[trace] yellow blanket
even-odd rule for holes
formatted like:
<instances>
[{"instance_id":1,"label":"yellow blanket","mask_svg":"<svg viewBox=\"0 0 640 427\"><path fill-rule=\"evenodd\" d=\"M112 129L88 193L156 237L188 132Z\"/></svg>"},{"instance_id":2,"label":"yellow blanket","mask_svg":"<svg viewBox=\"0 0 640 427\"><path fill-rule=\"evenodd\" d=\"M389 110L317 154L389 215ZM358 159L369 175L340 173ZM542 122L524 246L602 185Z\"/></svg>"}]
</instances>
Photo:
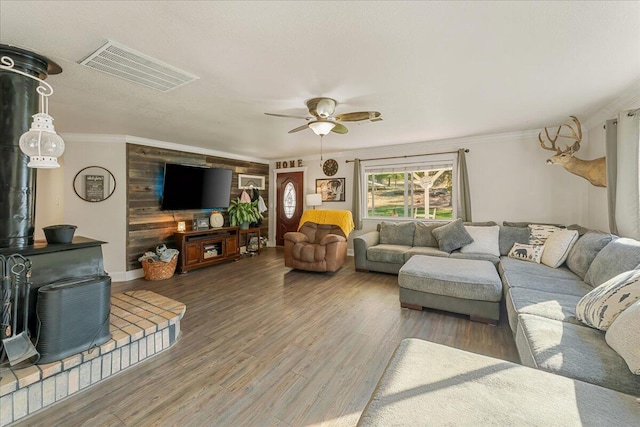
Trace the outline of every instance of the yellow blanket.
<instances>
[{"instance_id":1,"label":"yellow blanket","mask_svg":"<svg viewBox=\"0 0 640 427\"><path fill-rule=\"evenodd\" d=\"M313 222L319 224L337 225L343 232L347 238L355 226L352 217L351 211L341 210L308 210L304 211L300 220L298 230L300 229L305 222Z\"/></svg>"}]
</instances>

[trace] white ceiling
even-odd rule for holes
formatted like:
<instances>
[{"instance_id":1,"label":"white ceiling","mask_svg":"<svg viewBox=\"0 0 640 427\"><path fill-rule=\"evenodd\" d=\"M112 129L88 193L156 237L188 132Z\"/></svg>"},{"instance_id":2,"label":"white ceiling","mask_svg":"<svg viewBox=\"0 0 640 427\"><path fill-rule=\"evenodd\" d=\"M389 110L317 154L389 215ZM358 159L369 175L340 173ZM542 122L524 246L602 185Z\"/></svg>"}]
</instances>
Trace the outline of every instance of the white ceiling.
<instances>
[{"instance_id":1,"label":"white ceiling","mask_svg":"<svg viewBox=\"0 0 640 427\"><path fill-rule=\"evenodd\" d=\"M346 123L350 131L347 135L329 134L324 141L325 152L533 129L562 122L571 114L588 118L640 80L640 2L338 2L316 1L309 2L65 1L0 1L0 42L30 49L57 61L65 71L48 79L55 89L50 108L59 133L123 134L190 145L249 156L274 159L316 154L320 139L309 130L287 135L288 130L304 124L303 120L268 117L263 112L306 115L305 100L321 95L340 101L336 113L367 110L381 111L385 121L365 124ZM81 66L77 63L110 39L201 77L196 82L167 93L161 93Z\"/></svg>"}]
</instances>

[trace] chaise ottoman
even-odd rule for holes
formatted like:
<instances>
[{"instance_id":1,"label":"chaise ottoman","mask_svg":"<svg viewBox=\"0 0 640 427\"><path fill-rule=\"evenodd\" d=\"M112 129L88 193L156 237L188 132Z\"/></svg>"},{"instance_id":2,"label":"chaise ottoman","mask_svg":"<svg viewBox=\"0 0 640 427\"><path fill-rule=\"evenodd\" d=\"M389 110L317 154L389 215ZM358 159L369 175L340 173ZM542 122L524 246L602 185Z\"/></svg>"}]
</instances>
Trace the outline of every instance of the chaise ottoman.
<instances>
[{"instance_id":1,"label":"chaise ottoman","mask_svg":"<svg viewBox=\"0 0 640 427\"><path fill-rule=\"evenodd\" d=\"M357 427L397 426L575 426L640 426L640 406L635 397L595 385L489 357L417 339L404 339L396 349L359 420Z\"/></svg>"},{"instance_id":2,"label":"chaise ottoman","mask_svg":"<svg viewBox=\"0 0 640 427\"><path fill-rule=\"evenodd\" d=\"M502 283L493 263L489 261L465 259L457 259L417 255L410 258L408 262L402 266L398 275L400 307L420 310L424 307L469 315L471 320L495 325L499 319L500 303L502 296Z\"/></svg>"}]
</instances>

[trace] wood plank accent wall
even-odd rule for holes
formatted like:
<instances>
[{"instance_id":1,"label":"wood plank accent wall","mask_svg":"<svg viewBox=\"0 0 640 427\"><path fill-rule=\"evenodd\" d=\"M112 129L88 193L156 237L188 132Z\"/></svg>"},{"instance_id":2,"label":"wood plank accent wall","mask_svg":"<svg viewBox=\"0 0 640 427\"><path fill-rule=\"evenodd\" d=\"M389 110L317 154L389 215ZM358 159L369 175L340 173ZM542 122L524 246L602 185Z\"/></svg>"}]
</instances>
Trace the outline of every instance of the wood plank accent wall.
<instances>
[{"instance_id":1,"label":"wood plank accent wall","mask_svg":"<svg viewBox=\"0 0 640 427\"><path fill-rule=\"evenodd\" d=\"M268 207L269 181L269 165L265 164L165 149L127 143L127 204L128 208L127 219L127 271L141 268L138 259L144 252L152 250L160 243L164 243L169 247L174 247L173 234L177 229L177 221L186 221L187 230L191 230L193 218L208 218L211 210L160 211L164 168L165 163L174 163L233 169L231 198L239 197L242 190L238 190L238 174L261 175L265 176L266 186L260 193ZM268 235L268 212L264 212L265 218L262 223L261 232L264 237ZM229 225L228 214L224 210L225 225Z\"/></svg>"}]
</instances>

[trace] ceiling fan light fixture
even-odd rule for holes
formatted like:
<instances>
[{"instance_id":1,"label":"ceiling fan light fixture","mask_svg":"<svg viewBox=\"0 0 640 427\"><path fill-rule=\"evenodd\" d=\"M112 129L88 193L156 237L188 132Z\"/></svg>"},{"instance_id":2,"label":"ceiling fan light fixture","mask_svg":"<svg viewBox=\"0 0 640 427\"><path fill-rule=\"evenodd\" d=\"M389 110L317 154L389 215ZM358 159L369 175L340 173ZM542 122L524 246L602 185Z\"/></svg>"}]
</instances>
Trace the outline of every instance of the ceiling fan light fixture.
<instances>
[{"instance_id":1,"label":"ceiling fan light fixture","mask_svg":"<svg viewBox=\"0 0 640 427\"><path fill-rule=\"evenodd\" d=\"M330 117L334 113L336 105L335 99L327 98L323 98L318 101L316 108L316 112L319 117L326 118Z\"/></svg>"},{"instance_id":2,"label":"ceiling fan light fixture","mask_svg":"<svg viewBox=\"0 0 640 427\"><path fill-rule=\"evenodd\" d=\"M313 131L316 135L321 136L325 136L336 126L335 123L328 121L311 121L308 125Z\"/></svg>"}]
</instances>

